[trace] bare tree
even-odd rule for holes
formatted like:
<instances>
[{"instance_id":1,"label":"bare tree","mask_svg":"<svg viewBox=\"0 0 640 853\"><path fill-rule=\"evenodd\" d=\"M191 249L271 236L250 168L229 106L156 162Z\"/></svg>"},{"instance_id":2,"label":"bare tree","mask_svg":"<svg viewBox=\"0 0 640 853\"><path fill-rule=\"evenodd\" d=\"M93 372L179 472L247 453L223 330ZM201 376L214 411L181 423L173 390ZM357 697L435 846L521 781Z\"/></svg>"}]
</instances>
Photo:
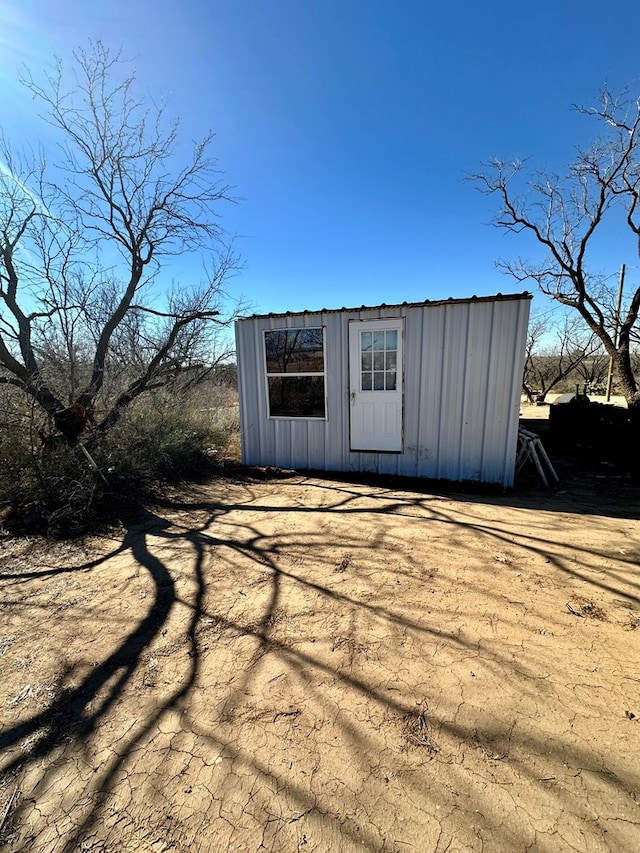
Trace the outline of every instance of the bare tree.
<instances>
[{"instance_id":1,"label":"bare tree","mask_svg":"<svg viewBox=\"0 0 640 853\"><path fill-rule=\"evenodd\" d=\"M577 373L585 383L595 381L599 364L605 377L607 369L607 359L603 357L601 344L597 336L585 328L584 324L578 316L573 317L553 310L549 310L532 315L528 329L523 380L523 390L531 402L536 393L541 394L543 398L552 390Z\"/></svg>"},{"instance_id":2,"label":"bare tree","mask_svg":"<svg viewBox=\"0 0 640 853\"><path fill-rule=\"evenodd\" d=\"M576 367L576 373L582 380L587 390L587 393L603 394L606 388L609 360L601 347L597 347L599 348L589 356L582 359ZM638 375L634 369L634 375Z\"/></svg>"},{"instance_id":3,"label":"bare tree","mask_svg":"<svg viewBox=\"0 0 640 853\"><path fill-rule=\"evenodd\" d=\"M492 161L485 172L473 177L483 191L499 196L500 208L495 224L506 231L529 234L547 255L538 263L520 259L500 264L519 281L533 280L544 293L578 313L612 359L624 394L630 406L640 406L640 392L632 369L630 345L640 306L640 285L636 286L617 318L609 280L590 264L591 252L598 236L609 222L628 228L634 251L639 248L640 230L640 101L614 97L605 90L596 109L579 108L579 113L599 119L602 133L586 150L580 151L564 176L541 173L533 174L528 182L528 190L524 196L519 195L517 184L523 173L523 162ZM617 341L615 336L616 320L618 332Z\"/></svg>"},{"instance_id":4,"label":"bare tree","mask_svg":"<svg viewBox=\"0 0 640 853\"><path fill-rule=\"evenodd\" d=\"M16 387L37 403L68 442L74 442L90 423L94 443L115 424L124 408L139 395L168 382L180 371L203 360L215 325L221 326L225 280L236 264L233 254L224 244L216 208L231 195L210 155L212 135L193 145L190 152L178 143L178 124L167 122L162 108L136 99L134 74L127 76L123 60L98 43L76 54L71 77L60 63L40 80L27 73L22 82L44 108L46 120L60 137L60 160L50 165L40 151L17 156L5 138L0 139L0 382ZM211 253L214 268L204 286L178 289L163 298L156 277L167 257L187 252ZM117 393L106 378L115 374L120 378ZM124 372L122 364L125 352L132 355Z\"/></svg>"}]
</instances>

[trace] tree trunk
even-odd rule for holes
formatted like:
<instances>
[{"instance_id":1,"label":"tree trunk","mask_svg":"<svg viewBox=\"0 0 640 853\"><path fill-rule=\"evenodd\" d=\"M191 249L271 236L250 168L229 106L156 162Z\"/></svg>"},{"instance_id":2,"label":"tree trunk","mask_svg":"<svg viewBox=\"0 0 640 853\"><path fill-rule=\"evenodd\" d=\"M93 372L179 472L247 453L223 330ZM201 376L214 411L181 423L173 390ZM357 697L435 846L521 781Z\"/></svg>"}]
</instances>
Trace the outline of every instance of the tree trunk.
<instances>
[{"instance_id":1,"label":"tree trunk","mask_svg":"<svg viewBox=\"0 0 640 853\"><path fill-rule=\"evenodd\" d=\"M614 363L623 394L627 402L628 407L640 407L640 393L633 373L629 351L627 350L618 350L614 356Z\"/></svg>"}]
</instances>

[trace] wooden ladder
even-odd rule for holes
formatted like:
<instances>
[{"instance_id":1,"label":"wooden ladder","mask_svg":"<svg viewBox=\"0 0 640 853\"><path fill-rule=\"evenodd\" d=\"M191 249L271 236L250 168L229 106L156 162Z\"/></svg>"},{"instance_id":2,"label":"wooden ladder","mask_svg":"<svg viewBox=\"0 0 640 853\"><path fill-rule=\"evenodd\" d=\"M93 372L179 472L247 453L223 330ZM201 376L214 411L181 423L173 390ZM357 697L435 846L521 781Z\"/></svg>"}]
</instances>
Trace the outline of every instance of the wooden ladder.
<instances>
[{"instance_id":1,"label":"wooden ladder","mask_svg":"<svg viewBox=\"0 0 640 853\"><path fill-rule=\"evenodd\" d=\"M528 460L531 461L534 466L543 485L547 488L549 487L547 476L551 477L553 481L559 482L559 479L547 454L538 435L523 428L519 428L518 435L518 452L516 460L515 472L516 476Z\"/></svg>"}]
</instances>

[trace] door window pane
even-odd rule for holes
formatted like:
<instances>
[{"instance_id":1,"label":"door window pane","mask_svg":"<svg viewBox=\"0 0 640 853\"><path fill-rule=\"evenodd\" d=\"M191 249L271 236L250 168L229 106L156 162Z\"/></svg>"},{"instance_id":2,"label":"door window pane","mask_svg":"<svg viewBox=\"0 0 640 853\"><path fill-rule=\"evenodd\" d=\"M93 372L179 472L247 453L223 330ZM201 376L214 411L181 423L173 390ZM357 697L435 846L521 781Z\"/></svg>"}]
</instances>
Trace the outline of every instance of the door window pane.
<instances>
[{"instance_id":1,"label":"door window pane","mask_svg":"<svg viewBox=\"0 0 640 853\"><path fill-rule=\"evenodd\" d=\"M383 330L371 332L361 332L361 391L397 391L397 364L398 330Z\"/></svg>"}]
</instances>

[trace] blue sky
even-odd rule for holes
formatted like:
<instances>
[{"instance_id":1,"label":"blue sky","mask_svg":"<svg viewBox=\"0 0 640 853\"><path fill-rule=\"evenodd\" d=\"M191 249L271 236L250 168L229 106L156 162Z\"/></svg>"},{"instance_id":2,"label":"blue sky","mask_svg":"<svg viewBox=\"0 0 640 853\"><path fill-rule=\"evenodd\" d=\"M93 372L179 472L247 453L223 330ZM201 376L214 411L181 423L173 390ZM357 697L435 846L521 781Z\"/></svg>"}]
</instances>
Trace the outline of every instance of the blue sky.
<instances>
[{"instance_id":1,"label":"blue sky","mask_svg":"<svg viewBox=\"0 0 640 853\"><path fill-rule=\"evenodd\" d=\"M0 93L4 134L18 140L35 134L34 103L15 83L17 66L23 62L38 70L56 54L65 59L89 38L100 39L134 61L140 85L180 118L185 140L202 136L210 128L216 133L215 155L241 202L221 210L225 229L236 236L245 267L232 285L259 313L515 292L523 288L494 268L496 258L535 254L526 240L506 236L490 225L495 205L464 179L490 157L531 157L535 166L561 170L577 147L593 137L595 125L571 109L572 104L592 104L605 80L615 90L629 83L640 93L640 6L627 2L467 2L436 4L422 0L223 0L168 2L164 0L81 0L0 0ZM598 262L615 278L622 261L636 279L639 261L632 242L614 238L602 246ZM203 257L177 259L159 281L202 279Z\"/></svg>"}]
</instances>

